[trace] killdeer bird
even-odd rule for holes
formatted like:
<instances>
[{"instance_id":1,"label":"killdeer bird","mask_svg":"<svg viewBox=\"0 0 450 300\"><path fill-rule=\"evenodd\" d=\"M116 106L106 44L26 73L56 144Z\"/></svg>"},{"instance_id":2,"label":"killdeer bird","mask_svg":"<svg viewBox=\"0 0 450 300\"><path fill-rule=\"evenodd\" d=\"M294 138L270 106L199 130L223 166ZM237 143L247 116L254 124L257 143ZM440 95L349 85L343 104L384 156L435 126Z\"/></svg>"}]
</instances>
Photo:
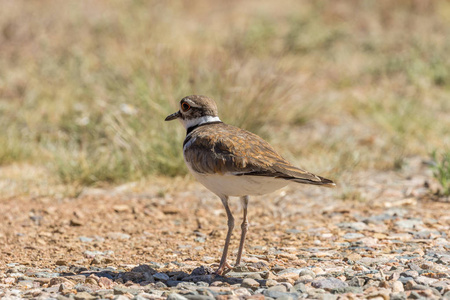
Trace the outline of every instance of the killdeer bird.
<instances>
[{"instance_id":1,"label":"killdeer bird","mask_svg":"<svg viewBox=\"0 0 450 300\"><path fill-rule=\"evenodd\" d=\"M236 266L240 264L245 239L249 224L247 218L247 211L249 195L260 195L270 193L283 187L292 182L330 187L336 186L331 180L318 176L294 166L278 154L269 143L251 132L223 123L218 116L218 111L215 101L205 96L194 95L183 98L180 102L180 110L166 117L165 122L178 119L187 130L187 134L183 144L184 160L189 170L197 180L221 199L227 215L228 223L228 230L222 255L217 274L223 274L226 268L232 268L227 262L227 254L234 223L234 218L229 207L229 197L233 196L240 197L243 207L243 221L241 225L241 237L236 262Z\"/></svg>"}]
</instances>

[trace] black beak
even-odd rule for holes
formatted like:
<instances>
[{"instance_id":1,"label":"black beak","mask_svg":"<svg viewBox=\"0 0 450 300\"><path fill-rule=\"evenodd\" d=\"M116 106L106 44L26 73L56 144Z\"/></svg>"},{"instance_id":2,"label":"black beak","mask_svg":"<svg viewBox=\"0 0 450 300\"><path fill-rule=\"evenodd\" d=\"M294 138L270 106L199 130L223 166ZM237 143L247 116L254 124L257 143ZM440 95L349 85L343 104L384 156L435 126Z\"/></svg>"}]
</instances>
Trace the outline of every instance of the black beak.
<instances>
[{"instance_id":1,"label":"black beak","mask_svg":"<svg viewBox=\"0 0 450 300\"><path fill-rule=\"evenodd\" d=\"M165 121L169 121L179 118L181 114L180 115L180 111L178 111L170 115L165 118Z\"/></svg>"}]
</instances>

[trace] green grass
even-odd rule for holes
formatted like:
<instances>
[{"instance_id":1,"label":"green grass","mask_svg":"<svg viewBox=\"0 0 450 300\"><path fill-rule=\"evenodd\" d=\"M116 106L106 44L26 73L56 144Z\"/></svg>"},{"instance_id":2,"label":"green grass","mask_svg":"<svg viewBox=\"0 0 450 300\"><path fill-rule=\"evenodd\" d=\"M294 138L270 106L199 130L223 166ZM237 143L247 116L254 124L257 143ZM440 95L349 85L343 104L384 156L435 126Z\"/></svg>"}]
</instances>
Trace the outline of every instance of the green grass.
<instances>
[{"instance_id":1,"label":"green grass","mask_svg":"<svg viewBox=\"0 0 450 300\"><path fill-rule=\"evenodd\" d=\"M225 4L219 0L202 5L168 1L97 1L88 7L76 1L66 3L50 2L45 5L23 1L7 2L0 12L0 126L0 165L25 162L32 165L45 166L62 182L84 186L131 181L155 175L173 176L186 174L181 151L184 133L180 124L163 122L165 116L175 111L181 97L192 94L205 94L217 100L221 118L228 123L240 126L263 136L292 161L313 171L332 176L363 169L400 169L405 156L426 156L431 150L449 146L450 80L448 56L450 45L450 4L446 1L423 2L351 1L346 2L292 1L281 6L271 2L247 1L243 3Z\"/></svg>"},{"instance_id":2,"label":"green grass","mask_svg":"<svg viewBox=\"0 0 450 300\"><path fill-rule=\"evenodd\" d=\"M450 196L450 151L445 151L442 153L438 154L437 151L433 151L431 155L434 163L431 167L435 179L439 182L442 187L442 191L439 193L444 196Z\"/></svg>"}]
</instances>

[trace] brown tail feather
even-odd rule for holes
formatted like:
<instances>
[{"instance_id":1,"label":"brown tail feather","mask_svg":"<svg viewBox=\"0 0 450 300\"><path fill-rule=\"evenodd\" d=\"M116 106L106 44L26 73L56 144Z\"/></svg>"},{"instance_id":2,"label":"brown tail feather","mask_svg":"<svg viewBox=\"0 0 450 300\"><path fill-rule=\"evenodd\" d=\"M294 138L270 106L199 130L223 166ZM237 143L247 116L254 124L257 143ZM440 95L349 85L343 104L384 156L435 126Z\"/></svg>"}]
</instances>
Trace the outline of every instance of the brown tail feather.
<instances>
[{"instance_id":1,"label":"brown tail feather","mask_svg":"<svg viewBox=\"0 0 450 300\"><path fill-rule=\"evenodd\" d=\"M336 185L332 180L319 176L315 175L321 180L319 181L315 181L306 179L298 178L286 178L287 180L292 181L299 183L308 184L318 185L326 187L335 187Z\"/></svg>"}]
</instances>

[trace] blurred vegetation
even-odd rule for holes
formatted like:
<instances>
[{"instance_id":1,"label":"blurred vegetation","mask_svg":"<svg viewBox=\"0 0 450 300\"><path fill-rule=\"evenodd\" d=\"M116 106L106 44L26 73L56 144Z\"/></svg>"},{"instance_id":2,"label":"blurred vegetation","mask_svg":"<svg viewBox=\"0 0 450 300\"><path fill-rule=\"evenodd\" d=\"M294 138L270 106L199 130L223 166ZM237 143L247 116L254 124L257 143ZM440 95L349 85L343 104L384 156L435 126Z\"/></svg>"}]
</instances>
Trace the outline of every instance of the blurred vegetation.
<instances>
[{"instance_id":1,"label":"blurred vegetation","mask_svg":"<svg viewBox=\"0 0 450 300\"><path fill-rule=\"evenodd\" d=\"M450 149L441 153L437 154L437 150L432 152L433 164L431 167L433 171L433 174L442 187L442 191L440 191L440 195L446 196L450 196Z\"/></svg>"},{"instance_id":2,"label":"blurred vegetation","mask_svg":"<svg viewBox=\"0 0 450 300\"><path fill-rule=\"evenodd\" d=\"M184 131L180 125L163 121L165 116L177 110L178 101L188 94L203 94L213 97L218 103L222 120L257 133L268 139L290 160L313 171L332 176L359 169L398 169L404 157L426 154L450 144L450 59L450 1L368 1L286 1L283 5L270 1L62 1L0 1L0 165L22 162L46 166L63 182L85 185L134 180L156 174L174 176L186 173L181 150Z\"/></svg>"}]
</instances>

